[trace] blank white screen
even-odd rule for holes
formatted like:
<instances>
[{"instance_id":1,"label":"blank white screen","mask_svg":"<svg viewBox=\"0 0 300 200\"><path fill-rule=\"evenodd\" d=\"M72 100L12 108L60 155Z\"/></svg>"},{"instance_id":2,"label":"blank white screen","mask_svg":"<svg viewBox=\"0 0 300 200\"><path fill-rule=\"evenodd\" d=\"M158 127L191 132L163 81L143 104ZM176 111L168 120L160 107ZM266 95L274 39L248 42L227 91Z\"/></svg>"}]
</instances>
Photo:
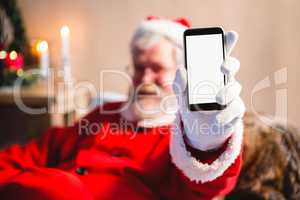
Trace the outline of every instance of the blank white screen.
<instances>
[{"instance_id":1,"label":"blank white screen","mask_svg":"<svg viewBox=\"0 0 300 200\"><path fill-rule=\"evenodd\" d=\"M216 102L216 95L220 88L224 86L224 75L221 71L221 65L223 61L223 55L222 34L211 34L207 35L200 35L186 36L186 59L188 75L188 84L189 104L214 103Z\"/></svg>"}]
</instances>

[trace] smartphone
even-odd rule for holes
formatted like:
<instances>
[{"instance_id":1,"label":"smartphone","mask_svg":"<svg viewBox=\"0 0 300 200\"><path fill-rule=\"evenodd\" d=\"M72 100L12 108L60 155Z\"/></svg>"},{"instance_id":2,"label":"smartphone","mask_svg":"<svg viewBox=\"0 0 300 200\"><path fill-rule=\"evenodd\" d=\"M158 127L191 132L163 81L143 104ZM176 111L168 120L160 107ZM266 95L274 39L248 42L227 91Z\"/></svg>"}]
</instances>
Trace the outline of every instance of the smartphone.
<instances>
[{"instance_id":1,"label":"smartphone","mask_svg":"<svg viewBox=\"0 0 300 200\"><path fill-rule=\"evenodd\" d=\"M218 92L226 83L226 77L221 70L221 66L225 58L224 41L224 34L222 28L218 27L213 27L211 28L207 28L187 29L184 33L184 43L185 65L187 72L187 90L188 106L190 111L211 110L221 110L225 108L225 105L221 105L216 102L216 96Z\"/></svg>"}]
</instances>

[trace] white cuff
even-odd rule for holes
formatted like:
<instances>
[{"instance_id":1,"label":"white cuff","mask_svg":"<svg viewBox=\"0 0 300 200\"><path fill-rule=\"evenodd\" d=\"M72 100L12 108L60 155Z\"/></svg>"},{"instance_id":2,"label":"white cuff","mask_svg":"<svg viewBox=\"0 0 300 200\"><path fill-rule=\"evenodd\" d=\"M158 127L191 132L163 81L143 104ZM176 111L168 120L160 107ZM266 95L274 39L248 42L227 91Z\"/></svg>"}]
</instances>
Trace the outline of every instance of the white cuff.
<instances>
[{"instance_id":1,"label":"white cuff","mask_svg":"<svg viewBox=\"0 0 300 200\"><path fill-rule=\"evenodd\" d=\"M186 147L184 142L181 128L175 127L172 130L170 145L170 152L172 159L172 161L183 173L186 176L192 181L200 182L203 183L211 181L219 177L234 163L236 159L239 155L241 150L243 135L243 122L241 118L233 128L234 133L232 135L228 143L226 150L214 161L210 164L204 163L199 162L196 158L192 157L191 153L186 150Z\"/></svg>"}]
</instances>

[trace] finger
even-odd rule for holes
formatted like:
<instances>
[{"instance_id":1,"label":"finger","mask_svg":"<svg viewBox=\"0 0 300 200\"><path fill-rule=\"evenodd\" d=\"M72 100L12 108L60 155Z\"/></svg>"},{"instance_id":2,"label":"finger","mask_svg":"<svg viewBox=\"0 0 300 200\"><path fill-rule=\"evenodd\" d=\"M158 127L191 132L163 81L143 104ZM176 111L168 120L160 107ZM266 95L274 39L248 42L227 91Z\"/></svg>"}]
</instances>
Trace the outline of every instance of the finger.
<instances>
[{"instance_id":1,"label":"finger","mask_svg":"<svg viewBox=\"0 0 300 200\"><path fill-rule=\"evenodd\" d=\"M226 105L233 101L234 99L238 98L242 89L241 85L236 81L232 81L234 82L231 82L226 85L220 90L216 96L216 102L222 105Z\"/></svg>"},{"instance_id":2,"label":"finger","mask_svg":"<svg viewBox=\"0 0 300 200\"><path fill-rule=\"evenodd\" d=\"M228 80L231 80L236 74L239 71L240 67L240 63L236 58L232 57L227 57L223 63L221 67L221 69L222 73L223 73L227 76Z\"/></svg>"},{"instance_id":3,"label":"finger","mask_svg":"<svg viewBox=\"0 0 300 200\"><path fill-rule=\"evenodd\" d=\"M226 32L224 36L225 42L226 56L229 56L231 53L238 39L238 33L234 31L228 31L230 32Z\"/></svg>"},{"instance_id":4,"label":"finger","mask_svg":"<svg viewBox=\"0 0 300 200\"><path fill-rule=\"evenodd\" d=\"M244 115L246 109L244 104L241 98L239 97L232 102L223 110L216 116L217 120L221 125L225 125L229 123L234 120L234 119L238 117L243 116L243 113Z\"/></svg>"}]
</instances>

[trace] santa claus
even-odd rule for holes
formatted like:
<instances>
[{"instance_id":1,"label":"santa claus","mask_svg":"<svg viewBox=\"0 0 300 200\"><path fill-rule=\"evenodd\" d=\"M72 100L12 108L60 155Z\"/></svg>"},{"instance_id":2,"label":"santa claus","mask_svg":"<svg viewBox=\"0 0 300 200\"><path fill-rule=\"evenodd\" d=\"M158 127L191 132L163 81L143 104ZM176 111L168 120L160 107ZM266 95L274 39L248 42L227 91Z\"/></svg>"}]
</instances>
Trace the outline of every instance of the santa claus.
<instances>
[{"instance_id":1,"label":"santa claus","mask_svg":"<svg viewBox=\"0 0 300 200\"><path fill-rule=\"evenodd\" d=\"M234 31L225 34L226 59L221 68L228 77L229 82L218 94L216 99L219 104L227 105L225 110L219 111L203 111L191 112L187 109L186 96L186 71L182 65L183 53L183 32L190 25L185 19L171 20L149 17L140 24L134 34L131 42L132 62L134 67L133 86L130 90L128 102L121 102L105 104L95 109L89 114L77 122L74 126L63 128L53 127L47 130L40 139L34 140L24 146L14 145L0 152L0 199L58 199L62 200L79 199L89 200L96 199L212 199L226 195L234 188L241 169L241 153L243 133L242 117L245 111L245 107L240 97L241 86L234 77L239 68L238 60L229 56L237 40L237 35Z\"/></svg>"}]
</instances>

